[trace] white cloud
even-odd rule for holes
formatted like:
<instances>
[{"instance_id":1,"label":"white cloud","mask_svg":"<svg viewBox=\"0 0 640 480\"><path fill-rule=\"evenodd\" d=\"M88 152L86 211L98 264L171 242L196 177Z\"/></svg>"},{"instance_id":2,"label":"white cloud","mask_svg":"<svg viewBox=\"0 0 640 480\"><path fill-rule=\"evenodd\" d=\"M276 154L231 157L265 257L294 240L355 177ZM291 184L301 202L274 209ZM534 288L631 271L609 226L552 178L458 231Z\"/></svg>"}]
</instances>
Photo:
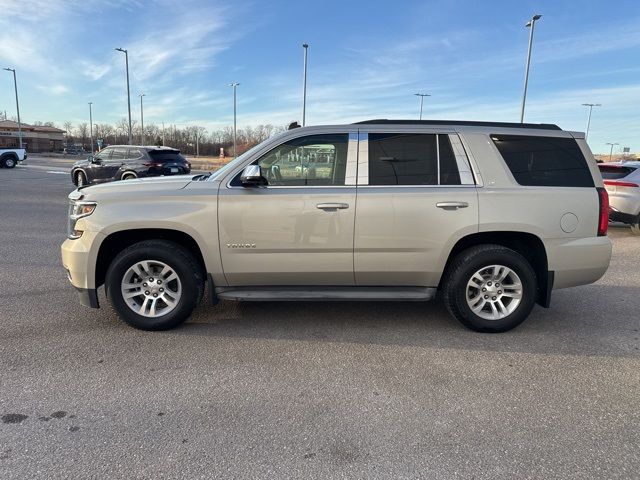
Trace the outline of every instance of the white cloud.
<instances>
[{"instance_id":1,"label":"white cloud","mask_svg":"<svg viewBox=\"0 0 640 480\"><path fill-rule=\"evenodd\" d=\"M36 87L43 92L50 95L61 95L66 93L70 90L64 85L60 84L55 84L51 85L40 85Z\"/></svg>"}]
</instances>

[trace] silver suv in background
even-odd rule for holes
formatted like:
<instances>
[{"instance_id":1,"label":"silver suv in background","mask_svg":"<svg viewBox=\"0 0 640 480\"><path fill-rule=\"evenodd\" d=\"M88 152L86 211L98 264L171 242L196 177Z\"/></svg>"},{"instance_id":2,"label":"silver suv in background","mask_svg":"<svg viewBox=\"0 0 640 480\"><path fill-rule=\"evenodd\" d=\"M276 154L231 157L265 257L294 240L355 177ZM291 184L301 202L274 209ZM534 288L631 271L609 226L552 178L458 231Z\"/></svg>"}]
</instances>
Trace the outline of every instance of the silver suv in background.
<instances>
[{"instance_id":1,"label":"silver suv in background","mask_svg":"<svg viewBox=\"0 0 640 480\"><path fill-rule=\"evenodd\" d=\"M630 162L617 163L599 164L599 168L603 178L605 187L609 195L610 201L610 211L609 218L611 221L622 222L631 226L632 233L640 236L640 161L628 161Z\"/></svg>"},{"instance_id":2,"label":"silver suv in background","mask_svg":"<svg viewBox=\"0 0 640 480\"><path fill-rule=\"evenodd\" d=\"M152 178L80 188L70 194L68 238L62 246L62 263L83 304L98 308L97 288L104 284L107 298L120 317L135 328L156 330L174 327L187 319L207 289L209 300L279 301L302 300L426 301L440 293L450 313L468 328L483 332L504 332L526 320L535 303L549 308L552 290L596 282L610 263L611 243L607 236L609 204L597 165L581 133L563 131L555 125L478 122L375 120L355 124L296 128L269 139L210 175Z\"/></svg>"}]
</instances>

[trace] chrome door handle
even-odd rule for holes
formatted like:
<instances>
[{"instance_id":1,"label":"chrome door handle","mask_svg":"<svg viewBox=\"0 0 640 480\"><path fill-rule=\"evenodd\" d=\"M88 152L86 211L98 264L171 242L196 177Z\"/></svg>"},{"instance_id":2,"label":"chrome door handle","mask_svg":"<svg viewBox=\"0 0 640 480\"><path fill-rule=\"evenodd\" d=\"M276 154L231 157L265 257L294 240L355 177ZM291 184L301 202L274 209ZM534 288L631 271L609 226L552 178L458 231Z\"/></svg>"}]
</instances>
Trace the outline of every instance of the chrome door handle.
<instances>
[{"instance_id":1,"label":"chrome door handle","mask_svg":"<svg viewBox=\"0 0 640 480\"><path fill-rule=\"evenodd\" d=\"M349 205L345 203L321 203L316 205L317 208L326 211L335 211L339 209L345 209L349 208Z\"/></svg>"},{"instance_id":2,"label":"chrome door handle","mask_svg":"<svg viewBox=\"0 0 640 480\"><path fill-rule=\"evenodd\" d=\"M451 201L447 202L437 202L436 207L444 209L452 209L454 210L460 208L465 208L469 206L470 205L466 202L455 202Z\"/></svg>"}]
</instances>

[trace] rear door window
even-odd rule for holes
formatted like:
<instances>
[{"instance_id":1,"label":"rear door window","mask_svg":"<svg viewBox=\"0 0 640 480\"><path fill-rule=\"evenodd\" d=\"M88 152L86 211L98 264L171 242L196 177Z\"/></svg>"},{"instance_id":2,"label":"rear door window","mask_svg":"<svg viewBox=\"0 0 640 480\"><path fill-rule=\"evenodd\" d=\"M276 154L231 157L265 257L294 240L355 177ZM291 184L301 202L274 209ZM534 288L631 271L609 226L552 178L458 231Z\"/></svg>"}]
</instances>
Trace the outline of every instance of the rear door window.
<instances>
[{"instance_id":1,"label":"rear door window","mask_svg":"<svg viewBox=\"0 0 640 480\"><path fill-rule=\"evenodd\" d=\"M457 185L474 183L465 153L457 135L453 134L377 133L368 133L369 165L369 185ZM461 182L461 171L465 173L465 180ZM452 138L456 143L456 149L452 145Z\"/></svg>"},{"instance_id":2,"label":"rear door window","mask_svg":"<svg viewBox=\"0 0 640 480\"><path fill-rule=\"evenodd\" d=\"M616 165L599 165L599 169L601 173L603 179L620 179L625 177L629 175L636 170L637 167L626 166Z\"/></svg>"},{"instance_id":3,"label":"rear door window","mask_svg":"<svg viewBox=\"0 0 640 480\"><path fill-rule=\"evenodd\" d=\"M125 159L127 154L127 149L125 148L114 148L112 154L110 158L110 161L121 161Z\"/></svg>"},{"instance_id":4,"label":"rear door window","mask_svg":"<svg viewBox=\"0 0 640 480\"><path fill-rule=\"evenodd\" d=\"M594 182L586 161L575 139L569 138L534 136L492 134L491 138L517 182L521 185L528 186L587 187L594 187Z\"/></svg>"},{"instance_id":5,"label":"rear door window","mask_svg":"<svg viewBox=\"0 0 640 480\"><path fill-rule=\"evenodd\" d=\"M127 157L129 159L137 159L142 157L143 156L141 150L136 148L131 148L128 150Z\"/></svg>"},{"instance_id":6,"label":"rear door window","mask_svg":"<svg viewBox=\"0 0 640 480\"><path fill-rule=\"evenodd\" d=\"M438 185L438 178L437 135L431 134L369 133L369 185Z\"/></svg>"}]
</instances>

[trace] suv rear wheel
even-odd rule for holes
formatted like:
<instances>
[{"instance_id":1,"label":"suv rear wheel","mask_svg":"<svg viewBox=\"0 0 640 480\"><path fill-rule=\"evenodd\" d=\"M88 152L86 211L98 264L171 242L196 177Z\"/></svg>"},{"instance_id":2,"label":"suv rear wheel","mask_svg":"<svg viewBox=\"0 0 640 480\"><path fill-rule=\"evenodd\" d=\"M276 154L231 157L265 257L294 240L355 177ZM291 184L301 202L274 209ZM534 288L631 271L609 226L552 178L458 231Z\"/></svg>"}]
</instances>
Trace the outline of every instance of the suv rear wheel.
<instances>
[{"instance_id":1,"label":"suv rear wheel","mask_svg":"<svg viewBox=\"0 0 640 480\"><path fill-rule=\"evenodd\" d=\"M145 330L163 330L175 327L182 323L190 316L203 292L203 277L200 266L191 253L176 243L163 240L149 240L132 245L118 254L109 267L106 275L105 286L108 299L120 318L133 327Z\"/></svg>"},{"instance_id":2,"label":"suv rear wheel","mask_svg":"<svg viewBox=\"0 0 640 480\"><path fill-rule=\"evenodd\" d=\"M492 333L504 332L513 329L526 319L534 306L537 288L535 272L526 259L517 252L499 245L482 245L467 249L459 254L451 264L443 287L444 293L444 301L451 314L467 327L476 331Z\"/></svg>"}]
</instances>

